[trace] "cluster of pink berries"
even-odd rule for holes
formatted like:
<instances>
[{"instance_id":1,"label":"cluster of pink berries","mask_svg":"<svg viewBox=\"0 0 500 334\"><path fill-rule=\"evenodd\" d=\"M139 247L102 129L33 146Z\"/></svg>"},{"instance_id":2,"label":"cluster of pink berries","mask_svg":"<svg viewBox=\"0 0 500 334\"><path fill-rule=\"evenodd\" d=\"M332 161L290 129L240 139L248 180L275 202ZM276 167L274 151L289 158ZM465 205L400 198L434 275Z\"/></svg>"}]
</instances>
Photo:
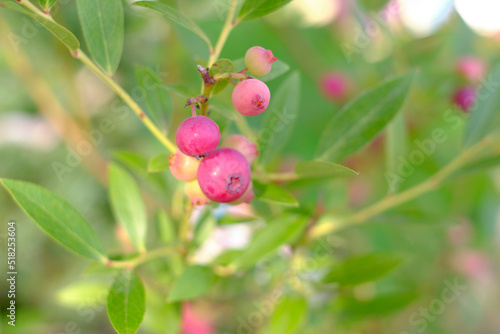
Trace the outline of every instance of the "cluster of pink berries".
<instances>
[{"instance_id":1,"label":"cluster of pink berries","mask_svg":"<svg viewBox=\"0 0 500 334\"><path fill-rule=\"evenodd\" d=\"M456 71L459 75L467 84L458 87L453 95L453 102L464 111L469 111L474 105L476 98L476 85L484 78L486 71L486 65L482 60L474 57L463 57L456 62Z\"/></svg>"},{"instance_id":2,"label":"cluster of pink berries","mask_svg":"<svg viewBox=\"0 0 500 334\"><path fill-rule=\"evenodd\" d=\"M221 203L250 203L254 196L251 178L251 170L250 165L258 154L256 144L251 142L245 137L237 134L228 136L217 150L221 140L221 134L218 125L211 119L205 116L197 116L195 104L191 104L193 115L182 122L179 126L176 133L176 143L179 149L170 158L169 162L171 171L174 177L182 181L186 181L185 192L194 205L203 205L213 201ZM267 109L270 101L270 91L266 84L258 79L248 78L239 82L234 89L232 95L232 101L236 110L243 115L248 116L258 115ZM245 61L248 71L254 75L266 75L271 69L272 64L276 60L271 51L257 46L249 49L246 54Z\"/></svg>"}]
</instances>

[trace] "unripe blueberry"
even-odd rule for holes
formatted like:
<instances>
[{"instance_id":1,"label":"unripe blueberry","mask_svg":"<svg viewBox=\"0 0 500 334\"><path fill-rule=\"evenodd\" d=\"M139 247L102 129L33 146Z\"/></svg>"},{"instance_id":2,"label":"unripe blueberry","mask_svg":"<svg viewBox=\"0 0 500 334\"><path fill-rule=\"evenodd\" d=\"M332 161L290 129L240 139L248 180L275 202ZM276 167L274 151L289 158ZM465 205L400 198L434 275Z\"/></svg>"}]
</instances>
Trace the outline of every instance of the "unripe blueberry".
<instances>
[{"instance_id":1,"label":"unripe blueberry","mask_svg":"<svg viewBox=\"0 0 500 334\"><path fill-rule=\"evenodd\" d=\"M454 93L453 98L453 102L461 108L461 109L465 111L469 111L471 109L475 102L476 98L476 91L474 87L469 86L465 86L460 88Z\"/></svg>"},{"instance_id":2,"label":"unripe blueberry","mask_svg":"<svg viewBox=\"0 0 500 334\"><path fill-rule=\"evenodd\" d=\"M181 181L190 181L195 179L197 174L197 170L199 165L199 161L195 158L183 154L180 150L176 150L174 154L170 155L169 160L170 171L175 178Z\"/></svg>"},{"instance_id":3,"label":"unripe blueberry","mask_svg":"<svg viewBox=\"0 0 500 334\"><path fill-rule=\"evenodd\" d=\"M349 81L345 75L336 72L332 72L325 75L320 79L320 88L324 96L329 99L335 101L344 101L347 97L349 89Z\"/></svg>"},{"instance_id":4,"label":"unripe blueberry","mask_svg":"<svg viewBox=\"0 0 500 334\"><path fill-rule=\"evenodd\" d=\"M228 148L220 148L204 158L201 162L197 174L197 178L202 191L210 199L217 202L225 203L234 201L241 197L247 189L251 180L251 172L249 164L245 157L241 153L234 149Z\"/></svg>"},{"instance_id":5,"label":"unripe blueberry","mask_svg":"<svg viewBox=\"0 0 500 334\"><path fill-rule=\"evenodd\" d=\"M270 72L272 65L277 59L273 54L271 50L267 50L259 46L254 46L247 51L245 57L245 64L249 72L257 76L262 76L267 74Z\"/></svg>"},{"instance_id":6,"label":"unripe blueberry","mask_svg":"<svg viewBox=\"0 0 500 334\"><path fill-rule=\"evenodd\" d=\"M209 198L207 198L200 188L199 184L197 180L191 180L193 181L186 182L184 188L185 193L187 197L191 200L191 203L195 206L199 206L207 204L211 202Z\"/></svg>"},{"instance_id":7,"label":"unripe blueberry","mask_svg":"<svg viewBox=\"0 0 500 334\"><path fill-rule=\"evenodd\" d=\"M458 73L460 75L470 82L474 83L478 83L480 81L485 77L486 73L486 65L481 59L469 56L467 57L463 57L458 60L456 64L456 70Z\"/></svg>"},{"instance_id":8,"label":"unripe blueberry","mask_svg":"<svg viewBox=\"0 0 500 334\"><path fill-rule=\"evenodd\" d=\"M247 116L254 116L260 114L267 109L270 101L270 93L269 89L265 83L257 79L247 79L240 82L234 89L232 95L232 101L235 108L240 114Z\"/></svg>"},{"instance_id":9,"label":"unripe blueberry","mask_svg":"<svg viewBox=\"0 0 500 334\"><path fill-rule=\"evenodd\" d=\"M221 137L220 129L216 123L208 117L202 116L195 116L185 119L179 126L176 133L176 143L180 151L185 154L192 157L199 157L207 155L216 149L220 141Z\"/></svg>"},{"instance_id":10,"label":"unripe blueberry","mask_svg":"<svg viewBox=\"0 0 500 334\"><path fill-rule=\"evenodd\" d=\"M247 160L250 165L257 156L258 156L258 152L256 144L251 142L245 137L242 135L234 134L225 138L222 143L220 147L226 147L235 149L244 155Z\"/></svg>"}]
</instances>

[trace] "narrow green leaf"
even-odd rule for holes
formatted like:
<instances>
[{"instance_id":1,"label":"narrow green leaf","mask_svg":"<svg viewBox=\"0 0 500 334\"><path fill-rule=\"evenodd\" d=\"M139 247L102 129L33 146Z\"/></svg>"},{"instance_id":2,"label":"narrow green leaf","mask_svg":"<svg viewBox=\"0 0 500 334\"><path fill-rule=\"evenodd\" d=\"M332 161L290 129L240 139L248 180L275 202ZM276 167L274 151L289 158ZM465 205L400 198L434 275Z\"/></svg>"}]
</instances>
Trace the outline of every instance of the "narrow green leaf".
<instances>
[{"instance_id":1,"label":"narrow green leaf","mask_svg":"<svg viewBox=\"0 0 500 334\"><path fill-rule=\"evenodd\" d=\"M34 13L28 10L24 7L14 2L7 2L2 4L7 8L14 10L22 13L31 17L47 29L65 45L70 51L75 52L80 48L80 44L77 38L68 30L54 21L47 18Z\"/></svg>"},{"instance_id":2,"label":"narrow green leaf","mask_svg":"<svg viewBox=\"0 0 500 334\"><path fill-rule=\"evenodd\" d=\"M95 61L110 75L114 73L119 65L123 49L124 39L124 18L123 5L121 0L77 0L78 11L84 35L91 54Z\"/></svg>"},{"instance_id":3,"label":"narrow green leaf","mask_svg":"<svg viewBox=\"0 0 500 334\"><path fill-rule=\"evenodd\" d=\"M162 81L158 74L149 68L141 66L135 66L135 73L139 89L142 93L142 100L145 107L146 113L153 122L160 128L166 128L166 125L172 113L172 102L169 94L164 90Z\"/></svg>"},{"instance_id":4,"label":"narrow green leaf","mask_svg":"<svg viewBox=\"0 0 500 334\"><path fill-rule=\"evenodd\" d=\"M132 271L123 270L119 273L111 287L107 300L107 309L109 318L115 330L120 334L132 334L136 333L143 319L145 311L145 292L144 287L139 277Z\"/></svg>"},{"instance_id":5,"label":"narrow green leaf","mask_svg":"<svg viewBox=\"0 0 500 334\"><path fill-rule=\"evenodd\" d=\"M489 134L500 130L500 63L495 66L487 78L477 91L476 102L471 112L470 117L467 122L464 142L466 148L476 143Z\"/></svg>"},{"instance_id":6,"label":"narrow green leaf","mask_svg":"<svg viewBox=\"0 0 500 334\"><path fill-rule=\"evenodd\" d=\"M350 286L376 280L386 275L402 263L403 259L401 256L389 253L374 253L370 254L352 257L334 266L326 276L324 277L323 282L328 283L337 283L343 286Z\"/></svg>"},{"instance_id":7,"label":"narrow green leaf","mask_svg":"<svg viewBox=\"0 0 500 334\"><path fill-rule=\"evenodd\" d=\"M403 157L406 153L406 130L404 118L404 114L399 112L394 118L387 127L386 132L385 144L386 148L386 164L387 172L397 175L398 171L399 163L398 157ZM396 192L399 188L401 182L390 182L389 187L391 192Z\"/></svg>"},{"instance_id":8,"label":"narrow green leaf","mask_svg":"<svg viewBox=\"0 0 500 334\"><path fill-rule=\"evenodd\" d=\"M39 0L41 6L43 7L44 11L48 11L54 6L57 1L58 0Z\"/></svg>"},{"instance_id":9,"label":"narrow green leaf","mask_svg":"<svg viewBox=\"0 0 500 334\"><path fill-rule=\"evenodd\" d=\"M336 304L336 308L341 319L345 321L364 320L368 317L376 316L380 317L403 309L416 299L418 298L418 294L414 292L403 291L399 292L391 292L376 296L375 298L367 301L358 299L354 297L342 297L337 300Z\"/></svg>"},{"instance_id":10,"label":"narrow green leaf","mask_svg":"<svg viewBox=\"0 0 500 334\"><path fill-rule=\"evenodd\" d=\"M209 72L210 76L212 76L219 73L234 73L235 71L235 67L231 61L232 60L226 59L219 59L210 67ZM229 83L229 81L228 80L224 80L215 84L213 88L212 89L212 93L213 95L217 94L226 88Z\"/></svg>"},{"instance_id":11,"label":"narrow green leaf","mask_svg":"<svg viewBox=\"0 0 500 334\"><path fill-rule=\"evenodd\" d=\"M157 12L164 15L171 20L189 30L197 35L201 38L206 42L210 49L212 49L212 45L210 40L200 27L193 21L178 10L168 5L162 3L150 1L139 1L132 3L133 6L137 6L147 8Z\"/></svg>"},{"instance_id":12,"label":"narrow green leaf","mask_svg":"<svg viewBox=\"0 0 500 334\"><path fill-rule=\"evenodd\" d=\"M202 245L207 239L217 225L217 219L213 214L210 209L207 208L205 213L202 216L195 227L193 232L193 236L191 244L191 248L196 249Z\"/></svg>"},{"instance_id":13,"label":"narrow green leaf","mask_svg":"<svg viewBox=\"0 0 500 334\"><path fill-rule=\"evenodd\" d=\"M109 193L111 206L115 218L118 222L125 230L129 236L132 243L141 251L145 250L144 241L146 232L147 222L146 212L139 187L133 178L124 170L115 164L111 164L109 170Z\"/></svg>"},{"instance_id":14,"label":"narrow green leaf","mask_svg":"<svg viewBox=\"0 0 500 334\"><path fill-rule=\"evenodd\" d=\"M256 197L260 200L280 205L294 207L298 207L299 205L296 199L289 193L284 189L278 186L271 184L263 184L253 180L254 192Z\"/></svg>"},{"instance_id":15,"label":"narrow green leaf","mask_svg":"<svg viewBox=\"0 0 500 334\"><path fill-rule=\"evenodd\" d=\"M215 277L210 268L199 266L191 266L186 269L178 278L174 284L168 298L169 302L173 302L183 300L188 300L196 298L206 293L212 285Z\"/></svg>"},{"instance_id":16,"label":"narrow green leaf","mask_svg":"<svg viewBox=\"0 0 500 334\"><path fill-rule=\"evenodd\" d=\"M154 156L150 160L148 166L148 172L151 173L156 173L164 171L168 169L169 167L169 159L170 155L165 153Z\"/></svg>"},{"instance_id":17,"label":"narrow green leaf","mask_svg":"<svg viewBox=\"0 0 500 334\"><path fill-rule=\"evenodd\" d=\"M271 13L279 9L291 1L292 0L246 0L241 9L238 16L238 20L243 21L247 21L259 18Z\"/></svg>"},{"instance_id":18,"label":"narrow green leaf","mask_svg":"<svg viewBox=\"0 0 500 334\"><path fill-rule=\"evenodd\" d=\"M235 257L231 263L230 266L236 269L242 269L250 267L274 251L279 247L284 244L291 241L298 236L300 232L304 229L307 223L307 218L302 216L294 215L285 215L271 221L263 228L257 232L247 248Z\"/></svg>"},{"instance_id":19,"label":"narrow green leaf","mask_svg":"<svg viewBox=\"0 0 500 334\"><path fill-rule=\"evenodd\" d=\"M358 175L359 173L347 167L337 164L327 162L317 161L306 161L300 162L295 166L295 173L298 178L332 178L344 176L349 175Z\"/></svg>"},{"instance_id":20,"label":"narrow green leaf","mask_svg":"<svg viewBox=\"0 0 500 334\"><path fill-rule=\"evenodd\" d=\"M293 334L302 326L307 316L307 304L305 299L300 296L285 296L280 299L275 308L270 320L270 333Z\"/></svg>"},{"instance_id":21,"label":"narrow green leaf","mask_svg":"<svg viewBox=\"0 0 500 334\"><path fill-rule=\"evenodd\" d=\"M104 261L105 259L103 246L97 234L86 219L72 206L64 199L48 190L37 185L25 182L3 179L1 183L14 199L21 208L50 236L62 245L79 255L92 260Z\"/></svg>"},{"instance_id":22,"label":"narrow green leaf","mask_svg":"<svg viewBox=\"0 0 500 334\"><path fill-rule=\"evenodd\" d=\"M157 230L157 234L162 242L166 244L170 244L174 242L176 238L176 230L174 222L164 210L158 210L156 214L156 219L155 219Z\"/></svg>"},{"instance_id":23,"label":"narrow green leaf","mask_svg":"<svg viewBox=\"0 0 500 334\"><path fill-rule=\"evenodd\" d=\"M296 71L287 77L283 83L271 97L270 105L264 113L264 118L258 138L259 152L260 154L259 161L265 164L269 163L283 147L286 143L293 130L299 109L300 87L300 74Z\"/></svg>"},{"instance_id":24,"label":"narrow green leaf","mask_svg":"<svg viewBox=\"0 0 500 334\"><path fill-rule=\"evenodd\" d=\"M320 140L317 154L318 160L329 161L337 161L341 160L360 149L379 133L393 118L402 107L405 100L410 90L414 75L413 74L404 75L383 83L374 88L367 91L344 107L335 115L327 126Z\"/></svg>"}]
</instances>

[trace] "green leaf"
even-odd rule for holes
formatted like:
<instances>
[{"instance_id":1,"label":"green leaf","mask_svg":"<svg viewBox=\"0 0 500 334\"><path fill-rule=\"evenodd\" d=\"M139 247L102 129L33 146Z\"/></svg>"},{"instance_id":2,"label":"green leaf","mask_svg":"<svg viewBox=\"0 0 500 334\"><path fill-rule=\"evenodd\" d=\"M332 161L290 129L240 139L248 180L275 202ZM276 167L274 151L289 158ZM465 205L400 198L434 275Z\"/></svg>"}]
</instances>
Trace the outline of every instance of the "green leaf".
<instances>
[{"instance_id":1,"label":"green leaf","mask_svg":"<svg viewBox=\"0 0 500 334\"><path fill-rule=\"evenodd\" d=\"M253 184L255 196L260 200L280 205L294 207L298 207L299 205L296 199L289 193L284 189L278 186L271 184L263 184L258 182L254 180Z\"/></svg>"},{"instance_id":2,"label":"green leaf","mask_svg":"<svg viewBox=\"0 0 500 334\"><path fill-rule=\"evenodd\" d=\"M298 178L332 178L339 177L347 175L359 175L359 173L347 167L337 164L327 162L317 161L306 161L300 162L295 166L295 173Z\"/></svg>"},{"instance_id":3,"label":"green leaf","mask_svg":"<svg viewBox=\"0 0 500 334\"><path fill-rule=\"evenodd\" d=\"M139 1L132 3L133 6L137 6L147 8L157 12L164 15L171 20L189 30L197 35L201 38L206 42L210 49L212 49L212 45L210 40L200 27L193 21L178 10L168 5L162 3L150 1Z\"/></svg>"},{"instance_id":4,"label":"green leaf","mask_svg":"<svg viewBox=\"0 0 500 334\"><path fill-rule=\"evenodd\" d=\"M399 162L398 158L406 155L406 142L407 138L404 117L404 113L398 113L395 117L388 125L386 131L385 145L387 172L396 175L398 172ZM396 192L399 188L401 182L390 182L389 187L391 192ZM394 180L398 180L396 177Z\"/></svg>"},{"instance_id":5,"label":"green leaf","mask_svg":"<svg viewBox=\"0 0 500 334\"><path fill-rule=\"evenodd\" d=\"M246 0L241 9L238 16L238 21L247 21L259 18L271 13L279 9L291 1L292 0Z\"/></svg>"},{"instance_id":6,"label":"green leaf","mask_svg":"<svg viewBox=\"0 0 500 334\"><path fill-rule=\"evenodd\" d=\"M168 298L169 302L173 302L183 300L188 300L193 299L205 294L209 290L213 283L215 277L210 268L196 265L187 268L178 278L174 284Z\"/></svg>"},{"instance_id":7,"label":"green leaf","mask_svg":"<svg viewBox=\"0 0 500 334\"><path fill-rule=\"evenodd\" d=\"M124 18L123 5L121 0L77 0L78 11L84 35L91 54L94 60L110 75L114 73L119 65L123 49L124 39Z\"/></svg>"},{"instance_id":8,"label":"green leaf","mask_svg":"<svg viewBox=\"0 0 500 334\"><path fill-rule=\"evenodd\" d=\"M135 66L135 73L139 88L142 93L146 112L150 119L161 128L165 126L172 113L172 104L170 96L163 88L163 84L159 75L149 68L141 66Z\"/></svg>"},{"instance_id":9,"label":"green leaf","mask_svg":"<svg viewBox=\"0 0 500 334\"><path fill-rule=\"evenodd\" d=\"M201 218L196 225L194 229L191 244L191 248L195 249L199 247L205 242L212 232L217 225L217 220L213 214L210 209L207 208L205 214L203 214Z\"/></svg>"},{"instance_id":10,"label":"green leaf","mask_svg":"<svg viewBox=\"0 0 500 334\"><path fill-rule=\"evenodd\" d=\"M166 244L172 244L176 239L176 230L174 222L164 210L158 210L156 214L156 218L155 220L157 229L157 233L161 241Z\"/></svg>"},{"instance_id":11,"label":"green leaf","mask_svg":"<svg viewBox=\"0 0 500 334\"><path fill-rule=\"evenodd\" d=\"M129 168L137 172L146 174L147 173L149 161L144 157L134 152L128 151L122 150L124 151L115 151L112 156L118 161L122 163Z\"/></svg>"},{"instance_id":12,"label":"green leaf","mask_svg":"<svg viewBox=\"0 0 500 334\"><path fill-rule=\"evenodd\" d=\"M164 171L168 169L169 167L169 159L170 155L165 153L154 156L150 160L148 166L148 172L151 173L156 173Z\"/></svg>"},{"instance_id":13,"label":"green leaf","mask_svg":"<svg viewBox=\"0 0 500 334\"><path fill-rule=\"evenodd\" d=\"M410 90L414 75L413 73L407 75L401 76L381 84L376 87L365 92L355 100L349 103L338 112L335 115L325 129L319 144L317 155L319 160L328 161L336 161L341 160L360 149L379 133L393 118L402 107L405 100Z\"/></svg>"},{"instance_id":14,"label":"green leaf","mask_svg":"<svg viewBox=\"0 0 500 334\"><path fill-rule=\"evenodd\" d=\"M307 305L306 301L303 297L295 296L284 296L278 302L270 319L270 333L293 334L303 325L307 315Z\"/></svg>"},{"instance_id":15,"label":"green leaf","mask_svg":"<svg viewBox=\"0 0 500 334\"><path fill-rule=\"evenodd\" d=\"M12 2L7 2L2 4L7 8L14 10L22 13L31 17L47 29L65 45L70 51L75 52L80 48L80 44L77 38L68 30L62 26L52 20L48 19L47 17L36 14L28 10L24 7L16 3Z\"/></svg>"},{"instance_id":16,"label":"green leaf","mask_svg":"<svg viewBox=\"0 0 500 334\"><path fill-rule=\"evenodd\" d=\"M197 95L192 92L186 87L180 84L168 84L166 85L161 86L168 91L176 94L182 97L185 97L186 99Z\"/></svg>"},{"instance_id":17,"label":"green leaf","mask_svg":"<svg viewBox=\"0 0 500 334\"><path fill-rule=\"evenodd\" d=\"M119 274L112 285L107 300L107 309L109 318L115 330L120 334L132 334L136 333L143 319L145 311L145 292L144 287L139 277L132 271L123 270Z\"/></svg>"},{"instance_id":18,"label":"green leaf","mask_svg":"<svg viewBox=\"0 0 500 334\"><path fill-rule=\"evenodd\" d=\"M307 223L307 217L288 214L277 218L268 223L265 227L261 229L257 232L247 248L235 257L231 263L230 266L236 269L242 269L250 267L274 251L282 245L294 240L305 227Z\"/></svg>"},{"instance_id":19,"label":"green leaf","mask_svg":"<svg viewBox=\"0 0 500 334\"><path fill-rule=\"evenodd\" d=\"M478 90L475 104L471 112L467 123L464 142L466 147L471 146L479 141L491 133L500 131L500 64L497 64Z\"/></svg>"},{"instance_id":20,"label":"green leaf","mask_svg":"<svg viewBox=\"0 0 500 334\"><path fill-rule=\"evenodd\" d=\"M139 187L133 178L124 170L115 164L111 164L109 170L109 195L113 213L115 218L118 222L125 230L130 238L131 242L137 247L140 252L145 250L144 241L146 232L147 222L146 212Z\"/></svg>"},{"instance_id":21,"label":"green leaf","mask_svg":"<svg viewBox=\"0 0 500 334\"><path fill-rule=\"evenodd\" d=\"M226 59L219 59L210 67L209 72L210 76L212 76L219 73L234 73L235 71L235 67L231 61L232 60ZM229 83L229 80L223 80L217 83L216 83L212 89L212 94L214 95L220 92L226 88Z\"/></svg>"},{"instance_id":22,"label":"green leaf","mask_svg":"<svg viewBox=\"0 0 500 334\"><path fill-rule=\"evenodd\" d=\"M270 105L266 111L258 138L259 152L260 154L259 161L265 164L270 162L284 146L292 132L297 116L299 108L300 88L300 74L296 71L287 77L283 83L271 97L271 101Z\"/></svg>"},{"instance_id":23,"label":"green leaf","mask_svg":"<svg viewBox=\"0 0 500 334\"><path fill-rule=\"evenodd\" d=\"M57 1L58 0L39 0L41 6L43 7L44 11L48 11L54 6Z\"/></svg>"},{"instance_id":24,"label":"green leaf","mask_svg":"<svg viewBox=\"0 0 500 334\"><path fill-rule=\"evenodd\" d=\"M3 179L1 183L21 208L49 235L62 245L79 255L92 260L105 261L104 250L103 246L97 234L86 219L72 206L64 199L48 190L37 185L25 182Z\"/></svg>"},{"instance_id":25,"label":"green leaf","mask_svg":"<svg viewBox=\"0 0 500 334\"><path fill-rule=\"evenodd\" d=\"M328 283L337 283L343 286L350 286L376 280L386 275L402 263L403 259L401 256L389 253L374 253L370 254L352 257L334 266L327 275L323 278L323 282Z\"/></svg>"}]
</instances>

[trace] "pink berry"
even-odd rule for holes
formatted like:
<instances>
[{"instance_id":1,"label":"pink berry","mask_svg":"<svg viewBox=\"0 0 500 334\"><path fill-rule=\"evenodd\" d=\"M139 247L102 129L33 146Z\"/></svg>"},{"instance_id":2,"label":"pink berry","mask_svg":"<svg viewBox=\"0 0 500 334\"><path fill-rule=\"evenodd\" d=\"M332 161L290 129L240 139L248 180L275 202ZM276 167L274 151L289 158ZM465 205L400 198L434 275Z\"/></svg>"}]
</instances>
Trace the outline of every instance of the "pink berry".
<instances>
[{"instance_id":1,"label":"pink berry","mask_svg":"<svg viewBox=\"0 0 500 334\"><path fill-rule=\"evenodd\" d=\"M197 178L202 191L207 197L216 202L225 203L233 201L241 197L247 189L251 180L251 172L249 164L245 157L241 153L234 149L228 148L220 148L204 158L202 160L198 169Z\"/></svg>"},{"instance_id":2,"label":"pink berry","mask_svg":"<svg viewBox=\"0 0 500 334\"><path fill-rule=\"evenodd\" d=\"M177 150L174 154L170 155L169 160L170 171L175 178L181 181L190 181L195 179L197 174L197 170L199 165L199 161L192 157L188 156Z\"/></svg>"},{"instance_id":3,"label":"pink berry","mask_svg":"<svg viewBox=\"0 0 500 334\"><path fill-rule=\"evenodd\" d=\"M251 203L255 195L253 189L253 184L251 181L247 189L240 198L236 199L236 200L231 202L231 204L240 204L244 203L249 204Z\"/></svg>"},{"instance_id":4,"label":"pink berry","mask_svg":"<svg viewBox=\"0 0 500 334\"><path fill-rule=\"evenodd\" d=\"M465 111L469 111L471 109L475 102L476 98L476 91L474 87L469 86L465 86L460 88L455 92L455 93L453 97L453 102L457 105L463 110Z\"/></svg>"},{"instance_id":5,"label":"pink berry","mask_svg":"<svg viewBox=\"0 0 500 334\"><path fill-rule=\"evenodd\" d=\"M247 160L250 165L257 156L258 156L258 152L256 144L251 142L245 137L242 135L234 134L225 138L220 146L223 147L231 148L235 149L244 155Z\"/></svg>"},{"instance_id":6,"label":"pink berry","mask_svg":"<svg viewBox=\"0 0 500 334\"><path fill-rule=\"evenodd\" d=\"M197 180L193 180L186 183L185 182L184 190L186 195L194 206L199 206L207 204L211 202L210 199L205 196L201 189Z\"/></svg>"},{"instance_id":7,"label":"pink berry","mask_svg":"<svg viewBox=\"0 0 500 334\"><path fill-rule=\"evenodd\" d=\"M245 64L249 72L257 76L262 76L267 74L270 72L272 65L277 59L273 54L271 50L267 50L259 46L254 46L247 51L245 57Z\"/></svg>"},{"instance_id":8,"label":"pink berry","mask_svg":"<svg viewBox=\"0 0 500 334\"><path fill-rule=\"evenodd\" d=\"M321 90L325 97L331 100L336 101L342 101L346 99L348 94L349 88L349 82L346 76L342 74L333 72L323 76L320 80L320 86Z\"/></svg>"},{"instance_id":9,"label":"pink berry","mask_svg":"<svg viewBox=\"0 0 500 334\"><path fill-rule=\"evenodd\" d=\"M476 83L480 82L486 75L486 65L481 59L469 56L467 57L463 57L458 60L456 64L456 70L458 73L460 75L469 81L469 82Z\"/></svg>"},{"instance_id":10,"label":"pink berry","mask_svg":"<svg viewBox=\"0 0 500 334\"><path fill-rule=\"evenodd\" d=\"M202 313L195 310L191 304L184 302L182 306L181 316L182 320L182 334L215 334L215 327L213 321L205 315L207 313Z\"/></svg>"},{"instance_id":11,"label":"pink berry","mask_svg":"<svg viewBox=\"0 0 500 334\"><path fill-rule=\"evenodd\" d=\"M269 89L265 83L256 79L248 79L240 82L234 89L232 95L232 101L235 108L240 114L247 116L254 116L260 114L267 109L270 101L270 93Z\"/></svg>"},{"instance_id":12,"label":"pink berry","mask_svg":"<svg viewBox=\"0 0 500 334\"><path fill-rule=\"evenodd\" d=\"M184 120L179 126L176 133L176 143L180 151L185 154L192 157L201 157L210 153L216 149L220 141L221 137L220 131L218 126L214 121L207 117L203 116L193 116L195 117L190 117Z\"/></svg>"}]
</instances>

